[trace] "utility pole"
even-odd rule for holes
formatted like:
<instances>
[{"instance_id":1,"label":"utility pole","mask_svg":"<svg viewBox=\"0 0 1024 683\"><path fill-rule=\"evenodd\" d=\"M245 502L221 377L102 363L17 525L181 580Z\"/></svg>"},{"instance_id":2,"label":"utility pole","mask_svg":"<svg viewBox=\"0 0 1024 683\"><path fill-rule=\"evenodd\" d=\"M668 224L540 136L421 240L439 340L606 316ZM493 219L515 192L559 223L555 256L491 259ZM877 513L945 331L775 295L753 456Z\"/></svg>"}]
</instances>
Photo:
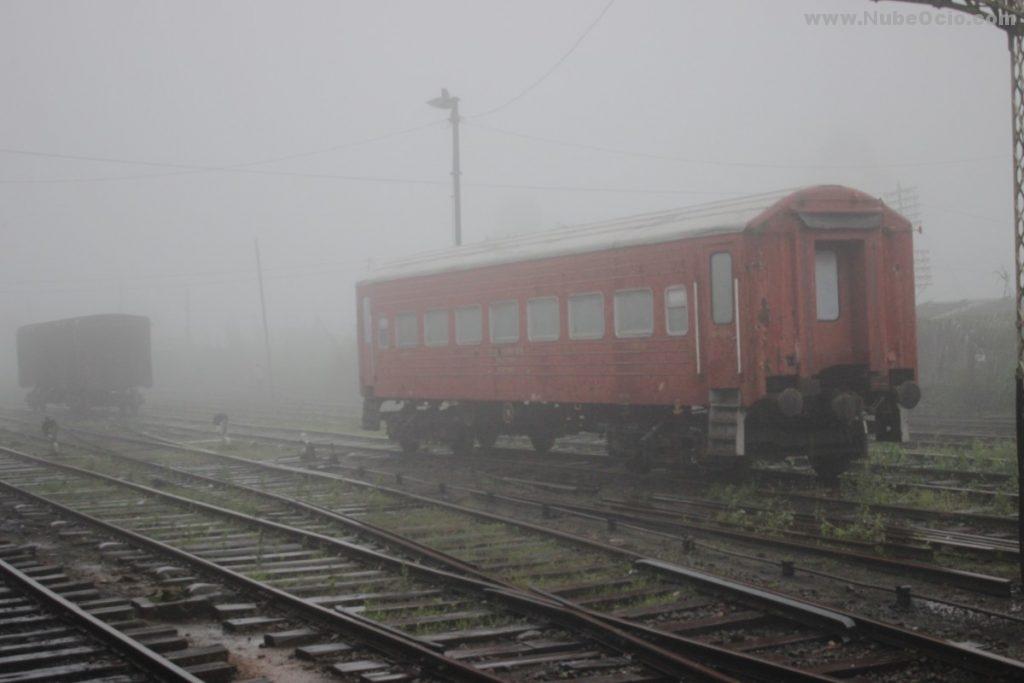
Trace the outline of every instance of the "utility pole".
<instances>
[{"instance_id":1,"label":"utility pole","mask_svg":"<svg viewBox=\"0 0 1024 683\"><path fill-rule=\"evenodd\" d=\"M459 98L451 96L446 88L442 88L441 96L428 101L428 105L442 109L446 109L450 111L449 119L452 126L452 173L453 189L452 193L453 207L453 240L455 246L460 246L462 242L461 209L461 183L459 126L460 122L459 111Z\"/></svg>"},{"instance_id":2,"label":"utility pole","mask_svg":"<svg viewBox=\"0 0 1024 683\"><path fill-rule=\"evenodd\" d=\"M257 237L254 239L254 243L258 280L264 338L267 369L267 378L270 398L272 402L275 397L275 391L271 359L271 352L268 322L267 317L260 251Z\"/></svg>"},{"instance_id":3,"label":"utility pole","mask_svg":"<svg viewBox=\"0 0 1024 683\"><path fill-rule=\"evenodd\" d=\"M190 290L187 286L184 291L185 333L187 345L191 350L192 342L191 310L190 295Z\"/></svg>"}]
</instances>

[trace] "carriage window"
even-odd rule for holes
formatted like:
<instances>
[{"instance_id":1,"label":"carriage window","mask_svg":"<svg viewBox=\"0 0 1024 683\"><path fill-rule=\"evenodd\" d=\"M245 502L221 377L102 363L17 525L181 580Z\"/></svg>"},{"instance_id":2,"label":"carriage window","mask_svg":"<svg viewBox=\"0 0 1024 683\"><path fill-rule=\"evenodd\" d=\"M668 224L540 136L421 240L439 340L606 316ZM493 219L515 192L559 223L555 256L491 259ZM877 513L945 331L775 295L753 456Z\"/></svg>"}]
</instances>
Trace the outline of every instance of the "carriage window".
<instances>
[{"instance_id":1,"label":"carriage window","mask_svg":"<svg viewBox=\"0 0 1024 683\"><path fill-rule=\"evenodd\" d=\"M449 345L449 316L447 310L433 310L425 312L424 319L424 342L426 346L436 347Z\"/></svg>"},{"instance_id":2,"label":"carriage window","mask_svg":"<svg viewBox=\"0 0 1024 683\"><path fill-rule=\"evenodd\" d=\"M560 322L558 297L546 297L544 298L531 299L527 303L527 322L528 340L533 341L554 341L560 338Z\"/></svg>"},{"instance_id":3,"label":"carriage window","mask_svg":"<svg viewBox=\"0 0 1024 683\"><path fill-rule=\"evenodd\" d=\"M679 336L687 334L688 330L688 293L685 286L673 286L665 289L665 310L666 334L673 336Z\"/></svg>"},{"instance_id":4,"label":"carriage window","mask_svg":"<svg viewBox=\"0 0 1024 683\"><path fill-rule=\"evenodd\" d=\"M411 348L418 346L418 317L416 313L400 313L395 316L395 334L396 348Z\"/></svg>"},{"instance_id":5,"label":"carriage window","mask_svg":"<svg viewBox=\"0 0 1024 683\"><path fill-rule=\"evenodd\" d=\"M719 324L731 323L733 319L733 282L731 253L726 252L712 253L710 264L711 268L711 296L712 318L714 323Z\"/></svg>"},{"instance_id":6,"label":"carriage window","mask_svg":"<svg viewBox=\"0 0 1024 683\"><path fill-rule=\"evenodd\" d=\"M571 339L577 340L598 339L603 337L605 328L603 295L599 293L572 295L568 300L569 335Z\"/></svg>"},{"instance_id":7,"label":"carriage window","mask_svg":"<svg viewBox=\"0 0 1024 683\"><path fill-rule=\"evenodd\" d=\"M839 316L839 289L837 256L835 251L830 249L818 249L815 253L815 283L817 319L821 321L836 321Z\"/></svg>"},{"instance_id":8,"label":"carriage window","mask_svg":"<svg viewBox=\"0 0 1024 683\"><path fill-rule=\"evenodd\" d=\"M489 335L492 343L511 343L519 340L519 310L517 301L506 301L489 304Z\"/></svg>"},{"instance_id":9,"label":"carriage window","mask_svg":"<svg viewBox=\"0 0 1024 683\"><path fill-rule=\"evenodd\" d=\"M635 337L648 336L653 333L653 294L651 290L643 289L639 290L628 290L614 292L614 315L615 333L617 337Z\"/></svg>"},{"instance_id":10,"label":"carriage window","mask_svg":"<svg viewBox=\"0 0 1024 683\"><path fill-rule=\"evenodd\" d=\"M389 320L385 317L383 317L378 320L378 346L381 348L388 348L390 344Z\"/></svg>"},{"instance_id":11,"label":"carriage window","mask_svg":"<svg viewBox=\"0 0 1024 683\"><path fill-rule=\"evenodd\" d=\"M470 307L460 308L455 311L455 328L456 343L460 345L466 345L479 344L482 339L482 316L480 306L472 306Z\"/></svg>"},{"instance_id":12,"label":"carriage window","mask_svg":"<svg viewBox=\"0 0 1024 683\"><path fill-rule=\"evenodd\" d=\"M364 341L367 344L372 344L373 339L372 318L371 316L370 297L363 297L362 302Z\"/></svg>"}]
</instances>

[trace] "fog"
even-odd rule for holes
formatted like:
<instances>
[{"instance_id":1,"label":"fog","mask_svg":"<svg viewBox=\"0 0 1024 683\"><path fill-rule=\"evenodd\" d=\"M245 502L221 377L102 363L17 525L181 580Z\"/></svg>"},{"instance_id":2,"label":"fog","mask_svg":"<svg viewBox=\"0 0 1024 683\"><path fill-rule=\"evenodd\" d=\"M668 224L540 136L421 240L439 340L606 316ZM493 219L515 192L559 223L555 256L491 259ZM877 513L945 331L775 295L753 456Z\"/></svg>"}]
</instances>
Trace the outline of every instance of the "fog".
<instances>
[{"instance_id":1,"label":"fog","mask_svg":"<svg viewBox=\"0 0 1024 683\"><path fill-rule=\"evenodd\" d=\"M992 26L938 25L939 10L900 3L635 0L402 1L66 2L8 0L0 5L0 189L0 389L15 392L13 330L29 322L101 312L139 313L151 317L158 386L216 393L249 393L264 358L253 241L261 248L273 358L282 392L348 400L356 394L350 361L355 282L369 265L451 244L450 129L443 112L425 104L445 87L462 101L463 238L469 243L598 219L804 185L841 182L877 195L912 187L919 199L917 248L927 250L932 278L919 300L999 297L1006 291L1000 273L1012 273L1012 232L1009 64L1005 37ZM824 11L929 14L929 26L810 26L805 14Z\"/></svg>"}]
</instances>

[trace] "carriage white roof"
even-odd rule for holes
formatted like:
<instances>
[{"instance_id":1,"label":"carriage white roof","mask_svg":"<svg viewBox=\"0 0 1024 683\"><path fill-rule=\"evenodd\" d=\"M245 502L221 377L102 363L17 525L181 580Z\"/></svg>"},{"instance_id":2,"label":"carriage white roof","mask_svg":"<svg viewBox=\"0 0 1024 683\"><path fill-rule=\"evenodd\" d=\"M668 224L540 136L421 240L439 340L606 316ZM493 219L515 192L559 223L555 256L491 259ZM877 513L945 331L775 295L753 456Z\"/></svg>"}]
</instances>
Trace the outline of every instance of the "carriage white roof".
<instances>
[{"instance_id":1,"label":"carriage white roof","mask_svg":"<svg viewBox=\"0 0 1024 683\"><path fill-rule=\"evenodd\" d=\"M363 282L375 282L443 272L464 270L485 266L572 254L592 252L627 246L665 242L681 238L720 233L740 232L752 219L784 197L794 193L791 189L643 214L612 220L565 227L501 240L488 241L420 254L384 263L369 269Z\"/></svg>"}]
</instances>

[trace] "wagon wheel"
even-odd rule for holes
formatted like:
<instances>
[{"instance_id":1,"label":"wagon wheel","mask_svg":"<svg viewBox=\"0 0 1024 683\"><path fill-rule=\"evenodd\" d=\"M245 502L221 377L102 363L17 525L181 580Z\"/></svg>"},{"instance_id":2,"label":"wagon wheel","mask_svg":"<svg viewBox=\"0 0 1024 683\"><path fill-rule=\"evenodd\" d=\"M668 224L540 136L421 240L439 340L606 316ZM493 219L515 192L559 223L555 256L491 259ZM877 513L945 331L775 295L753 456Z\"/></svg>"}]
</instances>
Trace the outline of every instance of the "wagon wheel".
<instances>
[{"instance_id":1,"label":"wagon wheel","mask_svg":"<svg viewBox=\"0 0 1024 683\"><path fill-rule=\"evenodd\" d=\"M550 451L554 444L555 439L554 435L547 433L538 433L530 434L529 438L535 451L540 454L546 454Z\"/></svg>"},{"instance_id":2,"label":"wagon wheel","mask_svg":"<svg viewBox=\"0 0 1024 683\"><path fill-rule=\"evenodd\" d=\"M829 453L816 453L809 456L808 459L819 480L825 482L835 482L848 468L852 458L844 451L837 449Z\"/></svg>"},{"instance_id":3,"label":"wagon wheel","mask_svg":"<svg viewBox=\"0 0 1024 683\"><path fill-rule=\"evenodd\" d=\"M851 429L847 443L837 444L830 448L814 448L813 441L808 459L820 480L826 482L835 482L850 466L853 460L865 456L867 452L867 440L864 434Z\"/></svg>"},{"instance_id":4,"label":"wagon wheel","mask_svg":"<svg viewBox=\"0 0 1024 683\"><path fill-rule=\"evenodd\" d=\"M477 426L475 434L476 441L480 448L486 450L493 448L499 435L499 430L492 425L486 425L482 426Z\"/></svg>"},{"instance_id":5,"label":"wagon wheel","mask_svg":"<svg viewBox=\"0 0 1024 683\"><path fill-rule=\"evenodd\" d=\"M45 410L46 406L46 402L37 389L33 389L28 394L25 399L31 410L35 412L41 412Z\"/></svg>"},{"instance_id":6,"label":"wagon wheel","mask_svg":"<svg viewBox=\"0 0 1024 683\"><path fill-rule=\"evenodd\" d=\"M448 444L454 455L461 457L472 455L474 441L471 433L467 430L459 430L455 435L451 437Z\"/></svg>"}]
</instances>

